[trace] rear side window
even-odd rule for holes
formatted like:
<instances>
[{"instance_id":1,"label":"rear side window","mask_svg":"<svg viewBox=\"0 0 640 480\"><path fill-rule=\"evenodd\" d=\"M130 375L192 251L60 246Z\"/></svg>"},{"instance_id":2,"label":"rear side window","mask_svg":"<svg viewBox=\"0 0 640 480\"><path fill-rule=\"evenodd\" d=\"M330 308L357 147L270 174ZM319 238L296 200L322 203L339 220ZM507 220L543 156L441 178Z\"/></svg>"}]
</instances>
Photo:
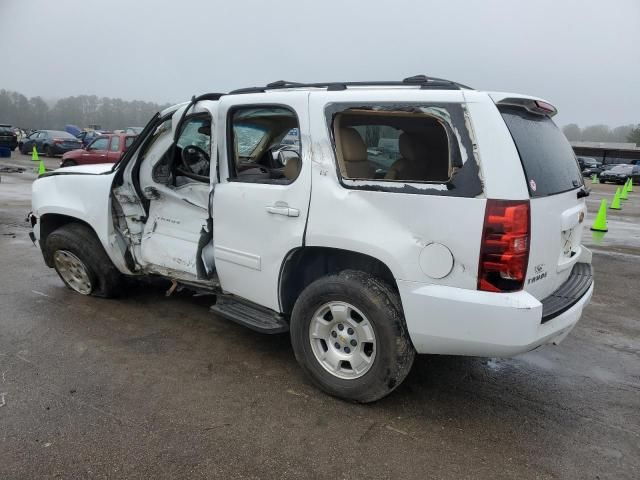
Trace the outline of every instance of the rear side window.
<instances>
[{"instance_id":1,"label":"rear side window","mask_svg":"<svg viewBox=\"0 0 640 480\"><path fill-rule=\"evenodd\" d=\"M474 197L482 193L478 164L471 137L465 117L465 106L458 103L442 103L434 104L384 102L380 103L334 103L326 105L325 112L337 163L338 176L343 187L353 189L416 194Z\"/></svg>"},{"instance_id":2,"label":"rear side window","mask_svg":"<svg viewBox=\"0 0 640 480\"><path fill-rule=\"evenodd\" d=\"M424 114L409 114L403 111L381 113L355 109L338 114L334 122L334 134L341 175L346 179L374 179L382 181L403 182L431 182L446 183L451 176L452 167L449 149L449 139L443 122L435 117Z\"/></svg>"},{"instance_id":3,"label":"rear side window","mask_svg":"<svg viewBox=\"0 0 640 480\"><path fill-rule=\"evenodd\" d=\"M573 151L565 136L549 117L529 112L523 108L513 107L500 107L500 111L517 147L528 183L529 192L531 197L542 197L556 194L577 188L583 185L582 176Z\"/></svg>"}]
</instances>

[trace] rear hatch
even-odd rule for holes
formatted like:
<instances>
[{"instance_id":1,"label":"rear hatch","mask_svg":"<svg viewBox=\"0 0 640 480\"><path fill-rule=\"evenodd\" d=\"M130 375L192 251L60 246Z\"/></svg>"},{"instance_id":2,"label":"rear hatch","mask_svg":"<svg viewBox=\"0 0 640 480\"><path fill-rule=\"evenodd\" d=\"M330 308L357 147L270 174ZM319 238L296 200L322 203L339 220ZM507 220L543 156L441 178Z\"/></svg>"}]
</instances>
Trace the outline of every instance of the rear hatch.
<instances>
[{"instance_id":1,"label":"rear hatch","mask_svg":"<svg viewBox=\"0 0 640 480\"><path fill-rule=\"evenodd\" d=\"M540 300L547 297L567 280L580 255L583 230L583 221L586 211L585 201L579 194L584 187L581 172L572 149L564 135L550 117L556 110L546 103L528 99L521 101L522 105L507 99L496 103L510 132L520 157L530 195L530 246L528 266L523 289Z\"/></svg>"},{"instance_id":2,"label":"rear hatch","mask_svg":"<svg viewBox=\"0 0 640 480\"><path fill-rule=\"evenodd\" d=\"M0 125L0 141L4 143L14 143L16 139L16 134L12 131L10 126L6 126Z\"/></svg>"}]
</instances>

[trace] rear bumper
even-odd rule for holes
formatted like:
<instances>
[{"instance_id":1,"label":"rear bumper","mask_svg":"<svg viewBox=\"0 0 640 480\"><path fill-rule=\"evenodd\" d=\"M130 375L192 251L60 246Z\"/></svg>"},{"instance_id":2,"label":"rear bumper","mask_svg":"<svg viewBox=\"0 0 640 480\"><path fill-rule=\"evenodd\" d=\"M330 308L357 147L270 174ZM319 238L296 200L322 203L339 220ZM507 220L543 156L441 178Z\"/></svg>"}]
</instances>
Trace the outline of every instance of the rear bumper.
<instances>
[{"instance_id":1,"label":"rear bumper","mask_svg":"<svg viewBox=\"0 0 640 480\"><path fill-rule=\"evenodd\" d=\"M543 303L524 291L509 293L494 293L443 286L418 284L414 282L398 281L399 288L409 334L418 353L506 357L529 351L547 343L559 343L573 328L581 316L583 308L589 301L593 292L592 282L573 299L551 318L543 317Z\"/></svg>"},{"instance_id":2,"label":"rear bumper","mask_svg":"<svg viewBox=\"0 0 640 480\"><path fill-rule=\"evenodd\" d=\"M13 149L12 150L16 148L18 144L17 140L13 139L14 140L7 140L3 139L1 140L0 141L0 147L4 147L6 148Z\"/></svg>"}]
</instances>

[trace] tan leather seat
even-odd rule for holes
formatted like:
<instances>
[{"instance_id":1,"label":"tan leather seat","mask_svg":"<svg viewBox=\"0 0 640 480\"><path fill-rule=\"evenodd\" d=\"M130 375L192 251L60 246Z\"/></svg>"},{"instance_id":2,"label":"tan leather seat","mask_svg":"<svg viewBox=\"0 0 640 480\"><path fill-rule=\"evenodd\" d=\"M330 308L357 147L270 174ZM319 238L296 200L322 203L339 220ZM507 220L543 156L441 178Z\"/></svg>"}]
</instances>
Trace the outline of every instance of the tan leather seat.
<instances>
[{"instance_id":1,"label":"tan leather seat","mask_svg":"<svg viewBox=\"0 0 640 480\"><path fill-rule=\"evenodd\" d=\"M346 177L357 179L370 179L374 178L375 168L371 166L368 160L366 145L358 131L352 128L340 128L340 137L341 151Z\"/></svg>"},{"instance_id":2,"label":"tan leather seat","mask_svg":"<svg viewBox=\"0 0 640 480\"><path fill-rule=\"evenodd\" d=\"M296 179L300 172L301 168L301 159L298 157L293 157L293 156L288 159L283 172L284 176L288 179L292 181Z\"/></svg>"},{"instance_id":3,"label":"tan leather seat","mask_svg":"<svg viewBox=\"0 0 640 480\"><path fill-rule=\"evenodd\" d=\"M392 164L385 178L391 180L422 181L447 181L449 177L448 155L447 152L441 152L431 148L424 139L416 135L411 135L406 133L402 133L399 138L399 150L402 157Z\"/></svg>"}]
</instances>

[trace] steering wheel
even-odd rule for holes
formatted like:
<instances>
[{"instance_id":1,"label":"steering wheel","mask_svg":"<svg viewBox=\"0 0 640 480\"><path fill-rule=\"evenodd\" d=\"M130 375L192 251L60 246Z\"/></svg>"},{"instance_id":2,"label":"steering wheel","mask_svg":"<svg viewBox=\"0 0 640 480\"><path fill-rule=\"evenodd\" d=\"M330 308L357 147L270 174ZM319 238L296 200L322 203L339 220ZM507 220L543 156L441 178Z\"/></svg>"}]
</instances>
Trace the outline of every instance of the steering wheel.
<instances>
[{"instance_id":1,"label":"steering wheel","mask_svg":"<svg viewBox=\"0 0 640 480\"><path fill-rule=\"evenodd\" d=\"M189 145L182 148L181 157L181 165L176 168L177 172L184 176L200 181L207 182L209 181L209 177L210 159L209 154L199 147L194 145ZM202 175L203 171L208 175Z\"/></svg>"}]
</instances>

